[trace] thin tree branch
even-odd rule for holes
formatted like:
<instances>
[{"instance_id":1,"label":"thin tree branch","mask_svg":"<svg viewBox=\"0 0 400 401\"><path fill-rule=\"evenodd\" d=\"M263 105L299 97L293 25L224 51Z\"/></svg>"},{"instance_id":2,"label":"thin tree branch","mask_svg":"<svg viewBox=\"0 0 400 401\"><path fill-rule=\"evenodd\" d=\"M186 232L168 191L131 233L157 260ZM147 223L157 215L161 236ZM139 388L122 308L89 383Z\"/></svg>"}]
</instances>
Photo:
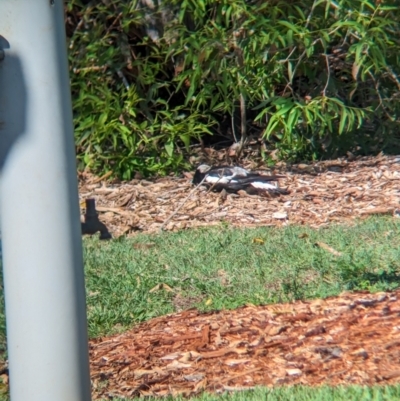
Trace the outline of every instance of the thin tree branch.
<instances>
[{"instance_id":1,"label":"thin tree branch","mask_svg":"<svg viewBox=\"0 0 400 401\"><path fill-rule=\"evenodd\" d=\"M327 78L325 86L322 92L322 94L325 98L326 94L326 91L328 87L331 73L330 69L329 60L329 55L327 55L326 53L322 55L325 57L327 69Z\"/></svg>"},{"instance_id":2,"label":"thin tree branch","mask_svg":"<svg viewBox=\"0 0 400 401\"><path fill-rule=\"evenodd\" d=\"M231 119L232 133L235 140L235 143L239 142L238 141L236 134L235 126L234 121L234 108L233 106L232 116L231 114Z\"/></svg>"}]
</instances>

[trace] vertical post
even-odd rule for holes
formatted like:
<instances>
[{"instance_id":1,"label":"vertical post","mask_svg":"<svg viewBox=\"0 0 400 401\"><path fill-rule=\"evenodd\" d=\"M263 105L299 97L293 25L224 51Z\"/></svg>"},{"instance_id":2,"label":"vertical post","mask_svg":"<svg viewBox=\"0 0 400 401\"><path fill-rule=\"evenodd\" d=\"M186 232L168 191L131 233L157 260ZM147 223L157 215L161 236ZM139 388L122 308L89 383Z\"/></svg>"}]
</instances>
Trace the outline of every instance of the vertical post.
<instances>
[{"instance_id":1,"label":"vertical post","mask_svg":"<svg viewBox=\"0 0 400 401\"><path fill-rule=\"evenodd\" d=\"M0 61L0 206L9 362L11 401L90 401L90 386L84 280L72 118L63 8L64 0L1 0L0 23L0 44L6 44L3 61Z\"/></svg>"}]
</instances>

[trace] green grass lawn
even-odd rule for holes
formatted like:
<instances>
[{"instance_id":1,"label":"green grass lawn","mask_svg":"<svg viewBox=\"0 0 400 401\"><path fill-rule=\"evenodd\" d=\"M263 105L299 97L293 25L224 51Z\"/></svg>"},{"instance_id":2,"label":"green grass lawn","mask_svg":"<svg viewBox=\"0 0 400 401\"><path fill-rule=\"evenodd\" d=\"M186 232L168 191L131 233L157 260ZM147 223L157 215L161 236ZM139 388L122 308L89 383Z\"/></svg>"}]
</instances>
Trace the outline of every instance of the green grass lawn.
<instances>
[{"instance_id":1,"label":"green grass lawn","mask_svg":"<svg viewBox=\"0 0 400 401\"><path fill-rule=\"evenodd\" d=\"M217 396L205 393L198 397L191 399L194 401L287 401L380 401L396 401L400 399L400 386L372 387L373 388L355 386L331 388L326 386L317 388L301 387L287 387L272 389L258 388L253 391L249 391L233 393L226 393ZM184 401L188 399L179 397L177 398L168 397L163 401ZM147 398L147 401L155 401L155 398ZM113 401L128 401L123 399L116 399Z\"/></svg>"},{"instance_id":2,"label":"green grass lawn","mask_svg":"<svg viewBox=\"0 0 400 401\"><path fill-rule=\"evenodd\" d=\"M302 227L242 229L222 225L216 228L201 229L156 235L138 235L131 239L122 238L106 242L93 238L84 238L84 250L88 313L89 336L94 337L123 331L144 320L190 307L206 310L235 308L247 303L262 304L337 295L345 290L364 289L375 291L396 289L400 284L400 221L388 216L365 220L353 226L338 225L318 230ZM261 389L250 393L219 396L218 400L230 399L237 400L400 400L400 387L389 386L380 388L331 388L310 389L301 387L271 390ZM4 299L1 293L0 335L5 339ZM216 396L205 395L198 400L215 400ZM334 249L330 251L316 243L325 244Z\"/></svg>"},{"instance_id":3,"label":"green grass lawn","mask_svg":"<svg viewBox=\"0 0 400 401\"><path fill-rule=\"evenodd\" d=\"M243 229L222 226L218 228L202 229L157 235L139 235L130 239L119 239L104 243L92 237L84 240L89 326L89 333L91 337L128 329L135 323L184 308L195 307L204 310L235 308L247 303L260 304L324 297L339 294L344 290L363 289L374 291L396 289L400 284L400 221L392 218L373 218L352 226L334 226L318 230L302 227ZM316 245L317 242L327 244L342 255L338 256Z\"/></svg>"}]
</instances>

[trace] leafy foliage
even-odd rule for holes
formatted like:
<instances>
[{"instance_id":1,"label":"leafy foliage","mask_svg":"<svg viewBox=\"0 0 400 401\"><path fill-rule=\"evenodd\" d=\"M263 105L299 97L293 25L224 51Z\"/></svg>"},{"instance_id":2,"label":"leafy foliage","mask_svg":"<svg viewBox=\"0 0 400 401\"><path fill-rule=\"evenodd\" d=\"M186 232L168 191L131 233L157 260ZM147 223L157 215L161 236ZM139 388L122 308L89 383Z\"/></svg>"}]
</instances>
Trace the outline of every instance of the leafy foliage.
<instances>
[{"instance_id":1,"label":"leafy foliage","mask_svg":"<svg viewBox=\"0 0 400 401\"><path fill-rule=\"evenodd\" d=\"M213 133L229 135L232 140L244 142L248 136L263 136L268 150L278 149L281 157L291 159L314 159L351 150L374 151L397 143L393 134L399 127L400 59L400 14L394 1L340 0L265 1L257 0L163 0L148 7L149 1L93 1L85 5L79 0L70 0L67 4L67 18L77 149L81 164L100 172L112 170L127 180L137 171L147 174L173 171L185 164L185 155L191 143Z\"/></svg>"}]
</instances>

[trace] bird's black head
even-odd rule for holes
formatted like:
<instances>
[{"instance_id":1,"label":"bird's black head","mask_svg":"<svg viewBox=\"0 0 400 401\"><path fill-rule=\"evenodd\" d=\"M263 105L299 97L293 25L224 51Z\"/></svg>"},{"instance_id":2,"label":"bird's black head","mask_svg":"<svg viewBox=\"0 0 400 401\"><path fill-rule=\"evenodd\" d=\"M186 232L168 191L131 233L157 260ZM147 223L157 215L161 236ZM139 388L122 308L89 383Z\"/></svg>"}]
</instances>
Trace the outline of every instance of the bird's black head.
<instances>
[{"instance_id":1,"label":"bird's black head","mask_svg":"<svg viewBox=\"0 0 400 401\"><path fill-rule=\"evenodd\" d=\"M195 185L197 185L201 183L204 178L211 169L211 167L210 166L205 164L200 164L196 169L195 173L193 177L192 183Z\"/></svg>"}]
</instances>

